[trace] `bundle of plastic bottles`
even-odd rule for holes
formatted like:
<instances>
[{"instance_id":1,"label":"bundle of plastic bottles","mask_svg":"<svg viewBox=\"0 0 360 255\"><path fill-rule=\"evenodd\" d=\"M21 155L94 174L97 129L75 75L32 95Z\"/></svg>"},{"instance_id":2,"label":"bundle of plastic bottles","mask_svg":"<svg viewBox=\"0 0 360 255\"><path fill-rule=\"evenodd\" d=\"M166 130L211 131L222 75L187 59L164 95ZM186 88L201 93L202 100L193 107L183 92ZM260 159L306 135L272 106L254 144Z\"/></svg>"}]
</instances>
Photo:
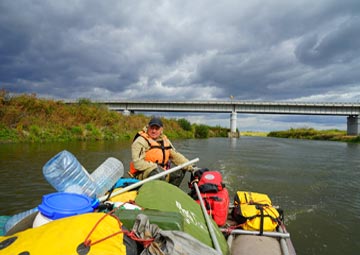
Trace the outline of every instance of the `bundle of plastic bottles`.
<instances>
[{"instance_id":1,"label":"bundle of plastic bottles","mask_svg":"<svg viewBox=\"0 0 360 255\"><path fill-rule=\"evenodd\" d=\"M49 160L43 167L43 174L47 181L59 192L67 192L83 194L93 198L104 195L117 182L119 178L123 176L124 170L122 162L112 156L108 158L90 175L84 167L80 163L73 154L66 150L59 153Z\"/></svg>"},{"instance_id":2,"label":"bundle of plastic bottles","mask_svg":"<svg viewBox=\"0 0 360 255\"><path fill-rule=\"evenodd\" d=\"M49 160L43 167L43 174L47 181L59 192L64 192L75 193L85 195L91 198L95 201L97 197L103 196L106 192L112 188L123 175L124 169L122 162L115 158L111 157L108 158L90 175L84 167L80 163L73 154L65 150L59 153ZM22 220L39 211L38 207L36 207L14 215L6 221L3 232L6 233Z\"/></svg>"}]
</instances>

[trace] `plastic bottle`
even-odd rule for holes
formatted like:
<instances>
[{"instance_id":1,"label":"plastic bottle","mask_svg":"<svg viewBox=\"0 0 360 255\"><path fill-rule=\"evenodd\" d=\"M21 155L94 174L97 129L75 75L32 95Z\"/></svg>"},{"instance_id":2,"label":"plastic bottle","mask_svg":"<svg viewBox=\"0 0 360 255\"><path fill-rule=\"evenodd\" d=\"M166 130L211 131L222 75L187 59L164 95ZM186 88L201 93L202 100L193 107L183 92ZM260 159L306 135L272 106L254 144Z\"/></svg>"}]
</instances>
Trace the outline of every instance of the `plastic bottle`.
<instances>
[{"instance_id":1,"label":"plastic bottle","mask_svg":"<svg viewBox=\"0 0 360 255\"><path fill-rule=\"evenodd\" d=\"M43 173L46 179L57 191L62 192L71 192L86 195L90 197L94 197L97 192L97 187L88 172L83 167L79 162L74 155L69 152L65 150L56 155L46 163L43 167Z\"/></svg>"},{"instance_id":2,"label":"plastic bottle","mask_svg":"<svg viewBox=\"0 0 360 255\"><path fill-rule=\"evenodd\" d=\"M30 209L26 211L21 212L10 217L6 222L4 226L4 233L6 233L11 229L17 224L24 219L30 215L36 212L38 212L38 208L36 207L31 209Z\"/></svg>"},{"instance_id":3,"label":"plastic bottle","mask_svg":"<svg viewBox=\"0 0 360 255\"><path fill-rule=\"evenodd\" d=\"M115 158L111 157L110 157L104 161L91 175L92 178L97 186L97 196L103 196L107 191L111 189L118 180L119 178L123 176L124 172L124 167L122 163L122 162Z\"/></svg>"}]
</instances>

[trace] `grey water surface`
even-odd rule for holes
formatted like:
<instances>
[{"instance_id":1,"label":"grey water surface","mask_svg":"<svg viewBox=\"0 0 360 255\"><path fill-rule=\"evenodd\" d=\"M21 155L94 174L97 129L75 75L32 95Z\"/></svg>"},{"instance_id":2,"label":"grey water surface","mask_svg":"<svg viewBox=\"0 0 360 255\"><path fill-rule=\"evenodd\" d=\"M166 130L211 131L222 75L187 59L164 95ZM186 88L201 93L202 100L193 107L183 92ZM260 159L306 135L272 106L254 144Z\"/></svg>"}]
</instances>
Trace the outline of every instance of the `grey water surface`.
<instances>
[{"instance_id":1,"label":"grey water surface","mask_svg":"<svg viewBox=\"0 0 360 255\"><path fill-rule=\"evenodd\" d=\"M238 139L221 138L180 140L172 141L176 148L190 159L199 158L198 167L204 167L221 172L232 199L237 190L242 190L267 193L275 204L280 206L285 211L285 223L293 241L297 254L359 254L360 246L358 240L360 233L360 145L338 142L298 140L258 137L242 137ZM72 143L20 144L0 144L0 215L11 215L35 207L41 202L42 195L56 191L45 181L42 172L42 167L46 162L60 151L65 149L73 153L84 167L90 172L94 170L109 157L115 157L122 161L127 172L130 159L130 142L76 142ZM186 190L186 182L182 187Z\"/></svg>"}]
</instances>

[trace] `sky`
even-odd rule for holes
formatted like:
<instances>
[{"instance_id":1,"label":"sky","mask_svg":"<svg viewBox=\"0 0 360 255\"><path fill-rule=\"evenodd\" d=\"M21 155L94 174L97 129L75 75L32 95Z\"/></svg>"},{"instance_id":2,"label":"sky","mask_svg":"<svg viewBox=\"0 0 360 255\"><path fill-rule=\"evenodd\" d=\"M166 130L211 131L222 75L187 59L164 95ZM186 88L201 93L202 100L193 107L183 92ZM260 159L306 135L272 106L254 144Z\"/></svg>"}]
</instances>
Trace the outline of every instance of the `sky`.
<instances>
[{"instance_id":1,"label":"sky","mask_svg":"<svg viewBox=\"0 0 360 255\"><path fill-rule=\"evenodd\" d=\"M34 93L39 97L55 99L128 100L231 100L261 101L339 102L360 103L360 0L301 0L297 1L281 0L224 0L220 1L202 0L141 0L137 1L107 0L22 0L10 1L2 0L0 6L0 88L14 94ZM325 129L336 128L346 130L346 117L237 114L237 126L239 130L268 131L302 127ZM161 114L166 117L185 117L191 122L229 127L231 114Z\"/></svg>"}]
</instances>

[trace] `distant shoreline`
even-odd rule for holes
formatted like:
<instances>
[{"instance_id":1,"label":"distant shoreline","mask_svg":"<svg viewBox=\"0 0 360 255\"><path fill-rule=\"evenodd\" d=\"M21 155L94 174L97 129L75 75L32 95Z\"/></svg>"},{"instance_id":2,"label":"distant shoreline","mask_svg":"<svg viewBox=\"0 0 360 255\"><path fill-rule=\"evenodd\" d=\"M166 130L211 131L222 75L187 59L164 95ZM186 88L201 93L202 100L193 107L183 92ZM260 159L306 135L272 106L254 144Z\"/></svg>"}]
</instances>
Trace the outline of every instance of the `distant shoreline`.
<instances>
[{"instance_id":1,"label":"distant shoreline","mask_svg":"<svg viewBox=\"0 0 360 255\"><path fill-rule=\"evenodd\" d=\"M0 143L31 143L54 142L81 141L104 141L108 140L117 141L131 140L137 132L143 128L148 122L150 117L140 114L133 114L126 116L119 112L111 111L103 105L91 102L89 99L79 99L77 104L68 105L61 101L37 98L35 94L11 96L4 90L0 90ZM346 131L336 130L317 130L310 128L305 128L295 129L291 129L284 131L261 132L251 131L240 131L240 136L255 136L289 138L319 140L324 140L360 143L360 136L347 136ZM193 124L184 118L180 119L168 119L162 118L164 123L165 132L168 137L172 139L206 138L213 137L227 137L229 130L230 129L218 126L213 127L202 124Z\"/></svg>"},{"instance_id":2,"label":"distant shoreline","mask_svg":"<svg viewBox=\"0 0 360 255\"><path fill-rule=\"evenodd\" d=\"M334 129L326 130L316 130L312 128L301 128L295 129L291 128L291 129L283 131L275 131L269 132L267 136L270 137L286 138L295 139L321 140L328 141L337 141L341 142L360 143L360 136L350 136L346 134L346 131Z\"/></svg>"},{"instance_id":3,"label":"distant shoreline","mask_svg":"<svg viewBox=\"0 0 360 255\"><path fill-rule=\"evenodd\" d=\"M151 117L140 114L132 114L128 116L116 111L110 111L106 106L92 102L88 99L79 99L77 103L69 105L61 101L37 98L35 94L11 96L5 90L0 90L0 143L31 143L54 142L83 141L121 141L132 140L136 133L142 129L149 121ZM185 119L168 119L162 118L164 125L166 135L171 139L184 138L192 138L226 137L229 129L218 126L212 127L201 124L192 124Z\"/></svg>"},{"instance_id":4,"label":"distant shoreline","mask_svg":"<svg viewBox=\"0 0 360 255\"><path fill-rule=\"evenodd\" d=\"M250 131L246 131L240 132L240 136L268 137L284 138L291 139L298 139L330 141L345 142L356 143L360 143L360 136L350 136L346 135L346 131L336 130L317 130L310 128L300 128L298 129L291 129L283 131L262 132Z\"/></svg>"}]
</instances>

